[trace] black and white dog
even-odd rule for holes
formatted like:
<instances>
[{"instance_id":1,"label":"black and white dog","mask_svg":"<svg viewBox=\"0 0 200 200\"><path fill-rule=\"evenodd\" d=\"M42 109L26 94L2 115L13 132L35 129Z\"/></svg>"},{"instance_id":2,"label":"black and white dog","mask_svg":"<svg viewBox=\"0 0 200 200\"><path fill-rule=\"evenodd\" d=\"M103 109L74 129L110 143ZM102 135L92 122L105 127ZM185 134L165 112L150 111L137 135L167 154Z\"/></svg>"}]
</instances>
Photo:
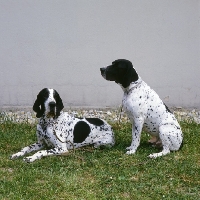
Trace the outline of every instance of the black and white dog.
<instances>
[{"instance_id":1,"label":"black and white dog","mask_svg":"<svg viewBox=\"0 0 200 200\"><path fill-rule=\"evenodd\" d=\"M112 65L100 69L102 75L105 79L110 81L114 81L119 84L122 88L124 92L122 103L123 107L132 123L132 141L131 146L127 148L127 154L134 154L139 146L142 129L144 127L145 130L162 142L163 149L161 152L148 155L150 158L154 158L168 154L170 151L179 150L182 143L183 137L182 133L181 128L175 117L159 97L156 92L149 87L138 75L131 62L127 60L123 59L119 59L112 62Z\"/></svg>"},{"instance_id":2,"label":"black and white dog","mask_svg":"<svg viewBox=\"0 0 200 200\"><path fill-rule=\"evenodd\" d=\"M12 155L11 159L17 158L33 151L40 150L38 152L31 156L24 158L24 161L28 162L32 162L45 156L55 155L59 155L68 152L68 149L76 148L91 144L96 148L102 145L105 146L113 146L115 142L114 138L114 134L110 125L105 121L98 118L84 118L82 119L73 117L66 112L61 111L64 107L61 99L57 91L53 89L46 89L41 90L37 96L37 98L33 106L33 110L37 113L36 116L39 120L36 133L37 135L38 141L35 143L22 149L17 153ZM41 150L46 144L48 146L52 149L47 150Z\"/></svg>"}]
</instances>

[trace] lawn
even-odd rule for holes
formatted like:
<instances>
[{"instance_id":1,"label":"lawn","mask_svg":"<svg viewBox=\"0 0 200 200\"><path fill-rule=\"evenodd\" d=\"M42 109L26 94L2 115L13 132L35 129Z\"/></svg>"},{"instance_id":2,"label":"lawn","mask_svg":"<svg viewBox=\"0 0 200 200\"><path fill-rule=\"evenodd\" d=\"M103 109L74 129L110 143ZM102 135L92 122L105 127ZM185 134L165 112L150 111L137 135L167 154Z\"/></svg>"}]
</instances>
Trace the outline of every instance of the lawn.
<instances>
[{"instance_id":1,"label":"lawn","mask_svg":"<svg viewBox=\"0 0 200 200\"><path fill-rule=\"evenodd\" d=\"M30 164L23 162L22 158L13 161L9 159L10 155L16 152L25 146L35 142L36 138L35 132L37 126L28 124L17 124L8 122L0 124L0 139L1 143L0 148L0 200L34 200L38 199L57 200L65 199L73 200L118 199L140 199L144 200L149 199L171 199L181 199L185 200L189 199L193 200L200 199L200 124L182 122L181 124L184 135L184 146L180 151L172 153L164 157L153 159L147 158L148 154L159 151L147 144L148 135L143 132L140 145L135 155L125 155L125 148L130 145L131 139L131 127L129 123L117 124L113 124L113 128L116 136L116 145L110 149L94 149L90 147L75 150L64 156L56 156L43 158Z\"/></svg>"}]
</instances>

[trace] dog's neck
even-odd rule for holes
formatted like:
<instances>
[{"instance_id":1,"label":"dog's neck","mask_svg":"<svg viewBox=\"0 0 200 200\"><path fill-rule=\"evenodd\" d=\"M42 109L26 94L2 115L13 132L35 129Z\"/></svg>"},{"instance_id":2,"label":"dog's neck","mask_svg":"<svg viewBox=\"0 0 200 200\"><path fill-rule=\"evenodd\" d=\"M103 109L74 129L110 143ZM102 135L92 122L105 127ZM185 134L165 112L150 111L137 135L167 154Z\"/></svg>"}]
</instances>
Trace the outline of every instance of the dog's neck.
<instances>
[{"instance_id":1,"label":"dog's neck","mask_svg":"<svg viewBox=\"0 0 200 200\"><path fill-rule=\"evenodd\" d=\"M124 92L124 94L128 95L130 92L141 85L142 81L141 77L139 77L137 81L133 82L131 82L129 86L125 88L120 84L119 84L122 88L122 89Z\"/></svg>"},{"instance_id":2,"label":"dog's neck","mask_svg":"<svg viewBox=\"0 0 200 200\"><path fill-rule=\"evenodd\" d=\"M40 119L39 117L39 121L41 125L42 124L46 127L48 124L55 123L58 118L60 116L63 114L63 111L61 111L59 116L58 116L54 117L47 117L44 113Z\"/></svg>"}]
</instances>

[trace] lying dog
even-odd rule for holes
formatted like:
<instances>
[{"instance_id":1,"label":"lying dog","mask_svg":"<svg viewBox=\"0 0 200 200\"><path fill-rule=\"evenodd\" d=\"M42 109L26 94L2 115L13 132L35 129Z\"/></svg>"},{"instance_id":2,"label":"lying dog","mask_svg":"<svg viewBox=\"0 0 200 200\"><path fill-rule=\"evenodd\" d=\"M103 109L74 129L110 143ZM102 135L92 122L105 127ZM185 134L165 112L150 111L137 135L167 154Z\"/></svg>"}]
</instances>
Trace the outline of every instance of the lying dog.
<instances>
[{"instance_id":1,"label":"lying dog","mask_svg":"<svg viewBox=\"0 0 200 200\"><path fill-rule=\"evenodd\" d=\"M131 62L123 59L113 61L111 65L100 69L102 75L105 79L110 81L114 81L119 84L122 88L124 92L123 100L122 101L123 107L132 123L132 141L131 146L127 148L127 154L134 154L139 146L142 129L144 127L146 131L151 135L158 138L155 140L156 144L159 140L162 142L163 150L159 153L150 154L149 157L154 158L168 154L170 151L178 150L182 143L183 137L182 132L180 126L175 117L170 111L159 97L156 92L149 87L138 75L133 67Z\"/></svg>"},{"instance_id":2,"label":"lying dog","mask_svg":"<svg viewBox=\"0 0 200 200\"><path fill-rule=\"evenodd\" d=\"M114 134L111 126L104 121L98 118L84 118L82 119L71 116L67 113L61 111L64 107L61 99L58 93L53 89L46 89L41 90L37 96L37 98L33 106L33 110L37 113L36 117L40 118L37 127L37 133L38 142L24 148L17 153L12 155L10 159L15 159L28 153L42 149L46 145L52 148L51 149L38 151L38 152L31 156L24 158L24 161L28 162L32 162L45 156L55 155L59 155L68 152L68 149L78 148L87 145L94 144L95 149L96 148L102 145L107 146L113 146L115 142L114 139Z\"/></svg>"}]
</instances>

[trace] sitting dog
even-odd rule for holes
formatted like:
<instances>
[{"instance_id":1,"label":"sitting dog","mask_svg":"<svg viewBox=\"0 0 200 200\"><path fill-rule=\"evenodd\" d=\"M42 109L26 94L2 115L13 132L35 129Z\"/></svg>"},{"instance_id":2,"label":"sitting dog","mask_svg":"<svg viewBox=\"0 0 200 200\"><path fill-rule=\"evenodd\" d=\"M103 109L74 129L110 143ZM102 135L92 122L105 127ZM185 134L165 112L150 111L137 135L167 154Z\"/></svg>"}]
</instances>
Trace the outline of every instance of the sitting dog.
<instances>
[{"instance_id":1,"label":"sitting dog","mask_svg":"<svg viewBox=\"0 0 200 200\"><path fill-rule=\"evenodd\" d=\"M84 118L82 119L71 116L68 113L60 111L64 108L61 98L55 89L46 89L41 90L37 96L37 98L33 106L33 110L37 113L35 117L40 118L38 123L36 132L38 140L37 142L33 144L22 149L17 153L12 155L11 159L17 158L33 151L36 151L41 149L46 145L52 149L39 151L31 156L24 158L24 161L28 162L32 162L45 156L55 155L59 155L68 152L68 149L78 148L87 145L94 144L95 149L96 148L102 145L107 146L113 146L115 142L114 139L114 134L110 125L105 121L98 118Z\"/></svg>"},{"instance_id":2,"label":"sitting dog","mask_svg":"<svg viewBox=\"0 0 200 200\"><path fill-rule=\"evenodd\" d=\"M153 136L157 138L154 142L162 142L163 149L161 152L148 155L150 158L154 158L168 154L170 151L178 150L182 143L183 137L182 133L181 128L175 117L159 97L156 92L149 87L138 75L131 62L127 60L123 59L119 59L114 61L111 65L104 68L100 68L101 74L106 80L113 81L117 83L123 88L124 94L122 102L123 108L126 112L132 124L132 141L131 146L127 148L127 154L134 154L139 146L142 129L143 128Z\"/></svg>"}]
</instances>

